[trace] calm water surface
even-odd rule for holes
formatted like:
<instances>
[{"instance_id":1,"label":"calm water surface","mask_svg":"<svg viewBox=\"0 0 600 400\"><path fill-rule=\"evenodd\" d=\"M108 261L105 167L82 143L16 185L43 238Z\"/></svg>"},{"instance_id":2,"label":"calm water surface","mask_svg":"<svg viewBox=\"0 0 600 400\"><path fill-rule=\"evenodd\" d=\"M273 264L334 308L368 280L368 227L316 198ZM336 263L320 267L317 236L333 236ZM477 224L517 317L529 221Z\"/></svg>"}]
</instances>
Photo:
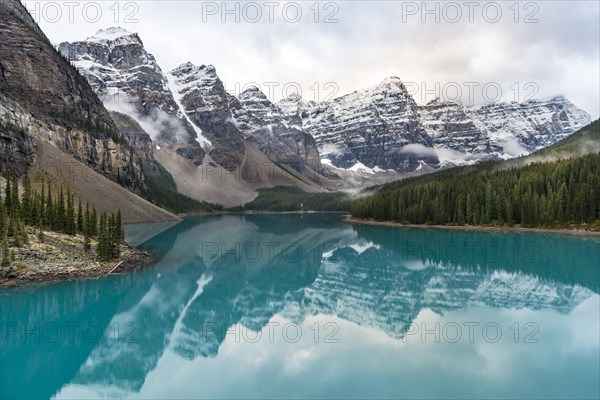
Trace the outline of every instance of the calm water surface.
<instances>
[{"instance_id":1,"label":"calm water surface","mask_svg":"<svg viewBox=\"0 0 600 400\"><path fill-rule=\"evenodd\" d=\"M135 272L102 278L27 287L0 291L0 398L292 398L402 397L453 398L600 398L600 243L599 239L535 233L488 233L358 226L347 225L337 214L309 214L301 215L231 215L188 218L180 223L129 226L128 238L156 256L156 264Z\"/></svg>"}]
</instances>

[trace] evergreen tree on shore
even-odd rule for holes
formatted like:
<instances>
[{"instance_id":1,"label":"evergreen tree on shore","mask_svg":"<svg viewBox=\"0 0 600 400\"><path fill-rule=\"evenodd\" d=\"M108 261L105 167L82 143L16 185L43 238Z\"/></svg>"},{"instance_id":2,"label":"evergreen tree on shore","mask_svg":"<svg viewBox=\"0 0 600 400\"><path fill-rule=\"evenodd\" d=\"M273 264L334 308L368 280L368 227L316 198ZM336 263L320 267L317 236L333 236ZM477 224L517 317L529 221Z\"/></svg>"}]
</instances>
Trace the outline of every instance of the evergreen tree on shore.
<instances>
[{"instance_id":1,"label":"evergreen tree on shore","mask_svg":"<svg viewBox=\"0 0 600 400\"><path fill-rule=\"evenodd\" d=\"M14 171L11 175L6 177L6 184L3 197L0 192L0 233L2 254L0 264L4 266L9 266L14 258L14 247L29 246L28 227L32 227L39 241L43 242L45 237L44 230L57 232L71 235L84 234L84 248L86 252L90 251L92 238L98 238L97 256L99 260L106 261L120 257L120 245L124 239L120 210L115 214L102 213L101 217L100 226L98 226L96 209L92 206L92 213L88 202L84 214L81 199L78 199L77 210L75 210L75 197L69 188L65 191L61 186L54 190L50 182L42 178L40 194L33 189L29 176L23 177L20 191L19 182Z\"/></svg>"},{"instance_id":2,"label":"evergreen tree on shore","mask_svg":"<svg viewBox=\"0 0 600 400\"><path fill-rule=\"evenodd\" d=\"M352 217L394 221L411 224L484 225L519 225L529 227L558 227L583 224L600 225L600 154L592 154L583 157L543 163L534 163L521 168L497 169L493 163L438 172L432 175L409 179L385 186L374 195L355 201L352 208Z\"/></svg>"}]
</instances>

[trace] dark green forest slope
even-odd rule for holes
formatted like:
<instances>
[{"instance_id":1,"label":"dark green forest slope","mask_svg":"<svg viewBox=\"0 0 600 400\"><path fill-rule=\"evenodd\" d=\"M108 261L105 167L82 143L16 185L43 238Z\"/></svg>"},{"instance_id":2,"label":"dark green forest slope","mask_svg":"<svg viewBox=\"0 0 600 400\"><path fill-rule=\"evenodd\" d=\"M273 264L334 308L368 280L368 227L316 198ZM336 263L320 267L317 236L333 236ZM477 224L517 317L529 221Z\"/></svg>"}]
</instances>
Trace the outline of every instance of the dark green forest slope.
<instances>
[{"instance_id":1,"label":"dark green forest slope","mask_svg":"<svg viewBox=\"0 0 600 400\"><path fill-rule=\"evenodd\" d=\"M416 224L519 226L534 227L570 227L575 226L600 229L600 154L597 147L600 142L599 120L591 124L556 144L526 157L508 161L487 163L473 166L454 168L429 175L405 180L382 186L374 195L355 201L352 208L352 216L356 218Z\"/></svg>"}]
</instances>

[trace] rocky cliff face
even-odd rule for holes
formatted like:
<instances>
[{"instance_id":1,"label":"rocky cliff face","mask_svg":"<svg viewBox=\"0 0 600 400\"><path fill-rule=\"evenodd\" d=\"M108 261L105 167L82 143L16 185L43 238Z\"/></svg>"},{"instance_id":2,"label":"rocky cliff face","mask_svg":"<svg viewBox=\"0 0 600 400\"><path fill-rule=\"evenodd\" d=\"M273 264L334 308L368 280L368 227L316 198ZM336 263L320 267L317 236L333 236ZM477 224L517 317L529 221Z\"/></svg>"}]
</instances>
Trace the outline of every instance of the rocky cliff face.
<instances>
[{"instance_id":1,"label":"rocky cliff face","mask_svg":"<svg viewBox=\"0 0 600 400\"><path fill-rule=\"evenodd\" d=\"M204 142L209 144L211 158L226 169L232 172L242 164L245 152L244 139L231 119L231 109L240 107L239 101L227 93L213 66L196 66L191 63L186 63L169 72L170 87L177 101L181 105L182 111L197 128Z\"/></svg>"},{"instance_id":2,"label":"rocky cliff face","mask_svg":"<svg viewBox=\"0 0 600 400\"><path fill-rule=\"evenodd\" d=\"M417 105L398 77L390 77L374 87L349 94L324 103L306 102L296 95L277 103L287 123L311 133L315 138L322 157L329 159L335 167L348 168L359 163L370 168L393 169L402 171L419 169L424 163L433 168L475 162L487 159L504 159L531 152L551 144L569 135L590 122L590 116L560 95L546 100L530 100L523 103L499 103L476 107L466 107L462 104L436 100L424 105Z\"/></svg>"},{"instance_id":3,"label":"rocky cliff face","mask_svg":"<svg viewBox=\"0 0 600 400\"><path fill-rule=\"evenodd\" d=\"M275 162L286 165L302 173L306 166L317 170L320 165L320 160L314 139L303 131L285 125L278 108L268 100L266 96L255 87L250 88L236 97L226 92L224 85L213 66L197 66L186 62L169 73L172 90L186 114L195 125L199 127L205 140L211 143L211 158L229 170L233 169L241 165L245 152L245 142L255 143L262 152Z\"/></svg>"},{"instance_id":4,"label":"rocky cliff face","mask_svg":"<svg viewBox=\"0 0 600 400\"><path fill-rule=\"evenodd\" d=\"M475 107L466 107L459 103L435 101L420 106L416 103L401 80L396 77L386 78L378 85L322 103L306 102L295 94L274 104L256 88L250 88L236 97L226 91L213 66L196 66L188 62L166 74L162 72L153 56L146 51L138 35L116 28L109 28L82 42L64 43L59 46L61 52L75 63L106 102L114 102L110 92L123 94L133 108L124 112L136 114L137 119L149 118L150 126L141 125L152 134L151 127L159 125L159 132L152 137L161 144L177 142L178 154L199 164L203 156L197 152L200 147L211 154L211 160L230 171L236 170L244 163L247 143L256 144L260 150L275 162L287 165L300 173L304 168L322 171L321 158L330 173L357 173L361 171L373 174L384 171L417 172L490 159L504 159L528 153L555 142L590 122L589 115L561 96L545 100L531 100L524 103L500 103ZM200 145L190 143L193 137Z\"/></svg>"},{"instance_id":5,"label":"rocky cliff face","mask_svg":"<svg viewBox=\"0 0 600 400\"><path fill-rule=\"evenodd\" d=\"M436 147L451 149L464 153L481 154L491 154L495 151L499 151L501 148L492 148L490 141L484 130L480 128L467 109L458 103L435 100L422 106L418 107L418 115L427 133L432 139L432 144Z\"/></svg>"},{"instance_id":6,"label":"rocky cliff face","mask_svg":"<svg viewBox=\"0 0 600 400\"><path fill-rule=\"evenodd\" d=\"M550 145L568 136L591 122L589 114L578 108L563 96L557 96L543 100L532 99L522 103L511 102L490 104L482 106L469 108L468 111L473 120L488 137L492 146L503 147L505 154L512 156L526 154Z\"/></svg>"},{"instance_id":7,"label":"rocky cliff face","mask_svg":"<svg viewBox=\"0 0 600 400\"><path fill-rule=\"evenodd\" d=\"M86 80L56 51L20 2L16 0L3 0L0 4L0 83L0 136L2 140L2 170L16 166L19 173L23 173L35 161L35 140L49 141L63 151L71 154L104 175L132 189L140 184L141 167L138 159L128 150L111 117Z\"/></svg>"},{"instance_id":8,"label":"rocky cliff face","mask_svg":"<svg viewBox=\"0 0 600 400\"><path fill-rule=\"evenodd\" d=\"M408 144L419 143L429 147L434 144L423 127L419 118L417 105L399 78L390 76L378 85L368 89L354 92L331 101L317 104L304 102L297 96L278 102L284 118L288 124L303 128L315 138L323 158L330 160L336 167L350 168L359 162L371 168L377 166L382 169L414 169L419 165L416 157L400 153L400 149ZM428 162L433 163L437 162L435 158L429 157Z\"/></svg>"},{"instance_id":9,"label":"rocky cliff face","mask_svg":"<svg viewBox=\"0 0 600 400\"><path fill-rule=\"evenodd\" d=\"M183 64L169 73L163 73L153 56L146 51L138 35L119 28L110 28L99 32L85 41L59 44L59 51L73 61L108 107L133 116L151 134L157 145L177 147L177 153L199 165L205 152L210 154L212 160L229 171L237 170L244 162L247 142L256 143L261 151L275 162L285 164L300 172L306 167L316 169L321 165L316 145L311 136L298 129L287 129L280 116L272 120L263 120L268 109L276 107L269 102L254 109L251 97L238 99L227 93L213 66L196 66L190 63Z\"/></svg>"},{"instance_id":10,"label":"rocky cliff face","mask_svg":"<svg viewBox=\"0 0 600 400\"><path fill-rule=\"evenodd\" d=\"M28 134L26 129L21 126L15 124L19 118L12 118L10 120L4 116L9 113L12 115L25 115L16 102L7 98L7 97L0 93L0 172L9 172L13 167L19 176L24 174L29 166L33 164L35 157L36 150L34 138Z\"/></svg>"},{"instance_id":11,"label":"rocky cliff face","mask_svg":"<svg viewBox=\"0 0 600 400\"><path fill-rule=\"evenodd\" d=\"M202 161L204 153L196 139L196 133L179 108L168 86L167 80L152 54L148 53L138 35L119 28L110 28L99 32L84 41L69 43L61 43L58 47L59 51L72 62L88 80L98 95L109 108L132 115L153 135L153 139L160 145L173 146L181 156L198 164Z\"/></svg>"},{"instance_id":12,"label":"rocky cliff face","mask_svg":"<svg viewBox=\"0 0 600 400\"><path fill-rule=\"evenodd\" d=\"M301 173L305 164L317 171L321 167L319 153L314 138L299 127L289 126L283 119L281 110L275 105L269 101L265 94L255 87L250 87L239 95L241 107L233 110L233 115L238 127L246 136L250 140L254 141L266 154L275 154L280 162L291 166Z\"/></svg>"},{"instance_id":13,"label":"rocky cliff face","mask_svg":"<svg viewBox=\"0 0 600 400\"><path fill-rule=\"evenodd\" d=\"M156 164L153 151L154 149L152 140L149 134L132 118L127 115L115 111L111 111L110 114L121 134L126 140L131 151L140 161L144 172L151 173L156 173Z\"/></svg>"},{"instance_id":14,"label":"rocky cliff face","mask_svg":"<svg viewBox=\"0 0 600 400\"><path fill-rule=\"evenodd\" d=\"M90 89L88 82L63 58L59 55L18 0L3 0L0 4L0 33L2 37L0 44L0 91L17 101L28 112L36 118L54 123L68 125L80 124L101 125L108 128L114 128L114 124L103 105Z\"/></svg>"}]
</instances>

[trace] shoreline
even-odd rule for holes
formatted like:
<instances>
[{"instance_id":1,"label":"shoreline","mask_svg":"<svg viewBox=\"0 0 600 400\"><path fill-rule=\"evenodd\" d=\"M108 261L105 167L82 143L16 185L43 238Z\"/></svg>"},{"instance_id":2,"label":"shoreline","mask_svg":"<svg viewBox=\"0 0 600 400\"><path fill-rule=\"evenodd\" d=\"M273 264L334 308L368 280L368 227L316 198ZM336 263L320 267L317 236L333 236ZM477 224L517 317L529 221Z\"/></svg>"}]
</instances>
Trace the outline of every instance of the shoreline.
<instances>
[{"instance_id":1,"label":"shoreline","mask_svg":"<svg viewBox=\"0 0 600 400\"><path fill-rule=\"evenodd\" d=\"M446 225L432 225L410 224L404 224L396 222L355 219L348 215L344 218L344 222L360 225L383 226L387 227L408 228L431 229L468 231L489 232L523 232L538 233L565 234L579 236L600 236L600 231L595 231L580 229L548 228L507 227L498 227L476 226L464 225L460 226Z\"/></svg>"},{"instance_id":2,"label":"shoreline","mask_svg":"<svg viewBox=\"0 0 600 400\"><path fill-rule=\"evenodd\" d=\"M45 233L46 238L43 243L38 242L30 232L30 245L12 249L16 252L16 260L7 267L0 267L0 292L4 289L42 283L58 282L98 277L132 271L153 264L154 258L150 253L136 248L125 243L121 244L121 256L115 260L104 262L96 261L93 253L86 253L83 249L83 239L80 235L76 236L70 236L54 233Z\"/></svg>"},{"instance_id":3,"label":"shoreline","mask_svg":"<svg viewBox=\"0 0 600 400\"><path fill-rule=\"evenodd\" d=\"M0 277L0 292L4 289L27 286L37 284L54 283L95 278L112 275L133 271L151 264L154 259L150 254L128 246L128 250L124 250L125 257L121 257L118 261L104 262L92 262L91 267L79 269L74 267L58 267L51 271L29 271L25 274L20 274L10 277ZM123 262L115 270L111 272L119 262ZM133 257L129 253L136 253Z\"/></svg>"},{"instance_id":4,"label":"shoreline","mask_svg":"<svg viewBox=\"0 0 600 400\"><path fill-rule=\"evenodd\" d=\"M245 214L249 215L256 214L321 214L325 213L332 214L347 214L349 211L270 211L262 210L258 211L248 210L238 211L224 212L220 214ZM218 214L220 213L215 213Z\"/></svg>"}]
</instances>

